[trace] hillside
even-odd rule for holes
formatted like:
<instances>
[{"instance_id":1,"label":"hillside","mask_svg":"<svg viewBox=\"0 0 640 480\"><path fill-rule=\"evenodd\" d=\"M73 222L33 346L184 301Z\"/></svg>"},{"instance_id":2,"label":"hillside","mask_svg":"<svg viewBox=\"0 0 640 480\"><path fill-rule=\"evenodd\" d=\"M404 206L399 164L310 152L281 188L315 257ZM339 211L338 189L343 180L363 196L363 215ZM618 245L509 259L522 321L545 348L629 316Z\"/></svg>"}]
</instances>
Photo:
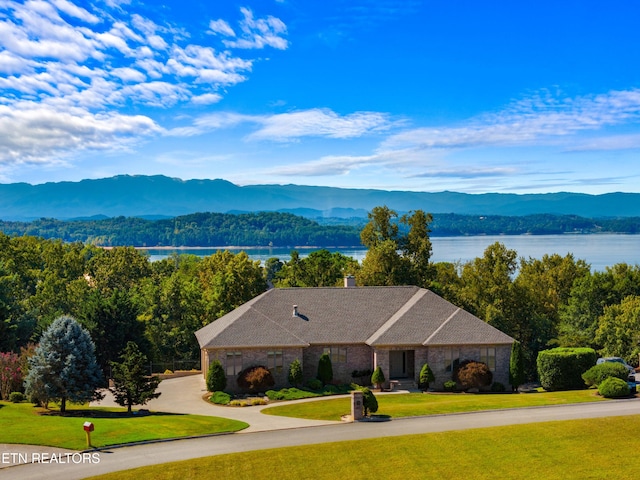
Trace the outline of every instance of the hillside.
<instances>
[{"instance_id":1,"label":"hillside","mask_svg":"<svg viewBox=\"0 0 640 480\"><path fill-rule=\"evenodd\" d=\"M362 217L375 206L386 205L400 212L418 209L433 213L518 216L532 214L576 215L593 218L640 216L640 194L616 193L597 195L566 193L516 195L512 194L469 194L450 192L437 193L334 188L291 185L261 185L239 186L224 180L183 180L161 176L118 176L104 179L34 185L22 183L0 185L0 220L29 220L44 217L63 219L83 217L104 216L172 217L197 212L231 212L282 211L310 217Z\"/></svg>"}]
</instances>

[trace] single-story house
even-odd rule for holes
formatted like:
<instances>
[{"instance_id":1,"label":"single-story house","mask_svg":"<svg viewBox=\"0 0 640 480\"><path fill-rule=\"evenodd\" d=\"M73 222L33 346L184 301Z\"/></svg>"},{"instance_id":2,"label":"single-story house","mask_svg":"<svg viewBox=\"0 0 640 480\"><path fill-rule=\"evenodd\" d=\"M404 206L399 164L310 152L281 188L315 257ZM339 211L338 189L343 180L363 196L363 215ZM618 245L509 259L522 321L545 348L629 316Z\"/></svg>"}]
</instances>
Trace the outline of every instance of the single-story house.
<instances>
[{"instance_id":1,"label":"single-story house","mask_svg":"<svg viewBox=\"0 0 640 480\"><path fill-rule=\"evenodd\" d=\"M352 371L373 370L380 365L387 381L401 379L417 382L422 364L428 363L435 375L434 387L441 388L446 381L451 380L452 371L458 361L475 360L487 363L494 375L494 382L499 382L508 388L510 351L514 339L471 314L447 301L429 290L413 286L369 287L356 287L351 277L345 279L345 288L282 288L270 289L196 332L201 351L201 365L205 376L211 361L218 359L226 370L228 391L237 389L236 378L241 371L249 366L264 365L273 373L277 388L288 387L288 367L296 358L302 363L304 380L315 378L320 355L327 352L331 357L335 383L353 383Z\"/></svg>"}]
</instances>

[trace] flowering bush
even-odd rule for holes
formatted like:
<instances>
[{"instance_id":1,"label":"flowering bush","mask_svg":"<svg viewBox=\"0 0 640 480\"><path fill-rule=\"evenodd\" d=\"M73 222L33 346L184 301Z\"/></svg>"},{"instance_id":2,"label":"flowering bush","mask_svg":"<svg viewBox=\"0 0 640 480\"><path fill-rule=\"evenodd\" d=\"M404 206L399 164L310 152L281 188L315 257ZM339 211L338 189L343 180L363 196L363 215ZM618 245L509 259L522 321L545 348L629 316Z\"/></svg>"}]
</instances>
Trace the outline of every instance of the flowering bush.
<instances>
[{"instance_id":1,"label":"flowering bush","mask_svg":"<svg viewBox=\"0 0 640 480\"><path fill-rule=\"evenodd\" d=\"M22 385L22 370L20 366L20 358L17 354L9 352L6 353L0 352L0 399L8 401L10 393L21 389Z\"/></svg>"}]
</instances>

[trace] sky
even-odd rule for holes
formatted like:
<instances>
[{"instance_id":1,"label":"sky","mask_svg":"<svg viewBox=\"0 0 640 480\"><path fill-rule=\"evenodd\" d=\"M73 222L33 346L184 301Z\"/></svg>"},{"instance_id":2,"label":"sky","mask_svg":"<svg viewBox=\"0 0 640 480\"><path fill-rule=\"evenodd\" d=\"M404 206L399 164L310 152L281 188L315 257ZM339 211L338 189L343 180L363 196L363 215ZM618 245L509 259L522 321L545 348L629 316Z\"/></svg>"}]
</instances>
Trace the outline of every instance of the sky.
<instances>
[{"instance_id":1,"label":"sky","mask_svg":"<svg viewBox=\"0 0 640 480\"><path fill-rule=\"evenodd\" d=\"M230 0L94 0L0 0L0 183L26 182L34 184L128 175L163 175L184 179L225 179L237 184L293 184L393 190L519 193L580 192L593 194L640 191L640 3L636 0L536 2L449 0L248 0L240 3Z\"/></svg>"}]
</instances>

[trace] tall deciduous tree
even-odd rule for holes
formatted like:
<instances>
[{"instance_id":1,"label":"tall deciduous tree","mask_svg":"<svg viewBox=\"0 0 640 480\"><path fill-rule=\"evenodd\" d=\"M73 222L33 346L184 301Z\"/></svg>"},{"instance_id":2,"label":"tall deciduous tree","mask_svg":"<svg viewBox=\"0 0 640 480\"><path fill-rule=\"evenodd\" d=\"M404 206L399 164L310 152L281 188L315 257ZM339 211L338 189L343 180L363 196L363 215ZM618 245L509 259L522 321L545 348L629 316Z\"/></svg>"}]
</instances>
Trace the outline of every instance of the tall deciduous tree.
<instances>
[{"instance_id":1,"label":"tall deciduous tree","mask_svg":"<svg viewBox=\"0 0 640 480\"><path fill-rule=\"evenodd\" d=\"M120 356L121 362L111 362L112 370L112 375L114 386L109 390L114 394L115 400L120 406L126 406L129 414L131 414L133 405L145 405L148 401L161 396L156 391L161 380L156 376L148 376L146 370L148 363L147 357L140 351L136 343L129 341Z\"/></svg>"},{"instance_id":2,"label":"tall deciduous tree","mask_svg":"<svg viewBox=\"0 0 640 480\"><path fill-rule=\"evenodd\" d=\"M595 342L603 347L600 352L603 356L618 356L623 357L626 361L635 365L638 363L638 354L640 354L640 296L627 296L618 304L605 307L603 315L599 318L599 326L596 332Z\"/></svg>"},{"instance_id":3,"label":"tall deciduous tree","mask_svg":"<svg viewBox=\"0 0 640 480\"><path fill-rule=\"evenodd\" d=\"M67 316L61 316L54 321L42 336L34 355L30 360L30 369L25 382L27 394L46 395L43 400L60 400L60 412L65 413L67 401L76 402L83 402L101 398L103 396L97 391L103 380L102 373L96 361L95 354L95 347L88 332L74 318Z\"/></svg>"}]
</instances>

